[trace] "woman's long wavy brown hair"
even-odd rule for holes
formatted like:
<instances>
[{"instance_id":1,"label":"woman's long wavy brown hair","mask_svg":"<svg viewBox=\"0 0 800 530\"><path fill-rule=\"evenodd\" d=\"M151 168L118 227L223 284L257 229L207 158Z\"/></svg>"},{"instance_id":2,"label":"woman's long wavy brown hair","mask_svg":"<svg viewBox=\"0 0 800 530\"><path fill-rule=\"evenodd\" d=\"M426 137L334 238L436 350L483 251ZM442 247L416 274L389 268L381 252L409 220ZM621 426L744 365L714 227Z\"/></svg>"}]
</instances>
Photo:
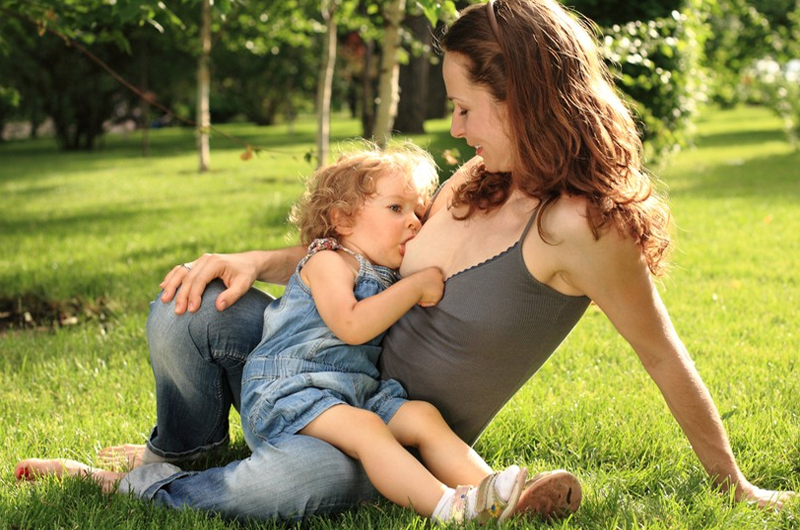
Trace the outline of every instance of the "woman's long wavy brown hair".
<instances>
[{"instance_id":1,"label":"woman's long wavy brown hair","mask_svg":"<svg viewBox=\"0 0 800 530\"><path fill-rule=\"evenodd\" d=\"M439 47L446 53L454 53L467 68L470 82L486 88L496 101L505 103L509 119L508 132L517 149L511 173L489 174L481 164L474 168L472 178L455 192L453 206L467 205L467 217L478 211L490 211L506 201L513 187L541 201L538 229L542 239L548 241L541 224L543 216L563 194L585 197L589 204L586 218L596 239L602 228L611 226L634 238L641 248L650 270L655 276L663 273L670 242L669 232L670 216L665 202L654 193L651 177L642 164L642 144L630 112L613 87L610 73L600 57L590 23L569 12L554 0L495 0L494 6L499 32L496 38L491 29L486 11L492 5L476 4L463 10L459 17L439 39Z\"/></svg>"}]
</instances>

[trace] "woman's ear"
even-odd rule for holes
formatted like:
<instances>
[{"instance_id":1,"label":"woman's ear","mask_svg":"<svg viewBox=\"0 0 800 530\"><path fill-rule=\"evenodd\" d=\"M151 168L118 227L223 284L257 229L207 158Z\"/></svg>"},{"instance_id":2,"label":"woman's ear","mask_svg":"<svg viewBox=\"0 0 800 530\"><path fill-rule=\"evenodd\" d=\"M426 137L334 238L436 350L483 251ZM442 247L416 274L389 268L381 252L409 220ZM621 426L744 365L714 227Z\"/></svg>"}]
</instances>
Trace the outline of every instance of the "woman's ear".
<instances>
[{"instance_id":1,"label":"woman's ear","mask_svg":"<svg viewBox=\"0 0 800 530\"><path fill-rule=\"evenodd\" d=\"M352 226L350 217L346 215L338 208L332 208L330 214L332 223L338 236L346 236L352 234Z\"/></svg>"}]
</instances>

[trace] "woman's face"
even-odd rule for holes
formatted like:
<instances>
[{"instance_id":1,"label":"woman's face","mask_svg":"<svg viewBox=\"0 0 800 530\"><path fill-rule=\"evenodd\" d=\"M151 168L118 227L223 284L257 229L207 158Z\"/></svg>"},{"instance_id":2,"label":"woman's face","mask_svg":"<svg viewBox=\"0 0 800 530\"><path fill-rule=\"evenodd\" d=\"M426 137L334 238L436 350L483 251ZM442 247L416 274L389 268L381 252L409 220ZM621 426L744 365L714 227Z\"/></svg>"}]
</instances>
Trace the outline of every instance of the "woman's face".
<instances>
[{"instance_id":1,"label":"woman's face","mask_svg":"<svg viewBox=\"0 0 800 530\"><path fill-rule=\"evenodd\" d=\"M472 84L468 79L467 71L464 65L466 60L463 56L451 52L445 54L443 62L443 75L448 97L454 105L451 127L451 135L458 138L464 138L468 144L476 149L476 154L482 158L487 170L493 172L511 172L513 157L513 145L507 132L507 116L505 104L496 102L486 88Z\"/></svg>"}]
</instances>

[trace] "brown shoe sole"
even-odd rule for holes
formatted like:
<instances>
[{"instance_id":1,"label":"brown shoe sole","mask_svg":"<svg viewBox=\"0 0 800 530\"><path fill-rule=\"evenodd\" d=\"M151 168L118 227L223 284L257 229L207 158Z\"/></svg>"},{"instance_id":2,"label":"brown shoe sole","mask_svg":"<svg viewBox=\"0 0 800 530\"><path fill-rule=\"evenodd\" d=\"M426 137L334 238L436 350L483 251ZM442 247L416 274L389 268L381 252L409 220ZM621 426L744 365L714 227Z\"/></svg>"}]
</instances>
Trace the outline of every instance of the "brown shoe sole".
<instances>
[{"instance_id":1,"label":"brown shoe sole","mask_svg":"<svg viewBox=\"0 0 800 530\"><path fill-rule=\"evenodd\" d=\"M516 505L515 514L524 516L536 514L545 519L552 519L567 516L577 511L582 501L582 490L579 480L571 473L564 470L557 470L546 472L538 473L527 481Z\"/></svg>"}]
</instances>

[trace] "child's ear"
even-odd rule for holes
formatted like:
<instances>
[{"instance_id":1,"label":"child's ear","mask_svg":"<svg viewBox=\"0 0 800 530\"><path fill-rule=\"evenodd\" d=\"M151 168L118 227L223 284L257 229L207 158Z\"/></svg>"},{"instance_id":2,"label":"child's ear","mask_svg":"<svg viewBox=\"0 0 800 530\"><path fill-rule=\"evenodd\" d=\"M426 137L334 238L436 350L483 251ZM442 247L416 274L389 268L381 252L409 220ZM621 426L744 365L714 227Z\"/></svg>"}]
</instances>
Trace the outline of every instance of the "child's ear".
<instances>
[{"instance_id":1,"label":"child's ear","mask_svg":"<svg viewBox=\"0 0 800 530\"><path fill-rule=\"evenodd\" d=\"M332 208L331 213L331 221L336 231L339 236L349 236L352 232L352 227L350 217L346 215L338 208Z\"/></svg>"}]
</instances>

